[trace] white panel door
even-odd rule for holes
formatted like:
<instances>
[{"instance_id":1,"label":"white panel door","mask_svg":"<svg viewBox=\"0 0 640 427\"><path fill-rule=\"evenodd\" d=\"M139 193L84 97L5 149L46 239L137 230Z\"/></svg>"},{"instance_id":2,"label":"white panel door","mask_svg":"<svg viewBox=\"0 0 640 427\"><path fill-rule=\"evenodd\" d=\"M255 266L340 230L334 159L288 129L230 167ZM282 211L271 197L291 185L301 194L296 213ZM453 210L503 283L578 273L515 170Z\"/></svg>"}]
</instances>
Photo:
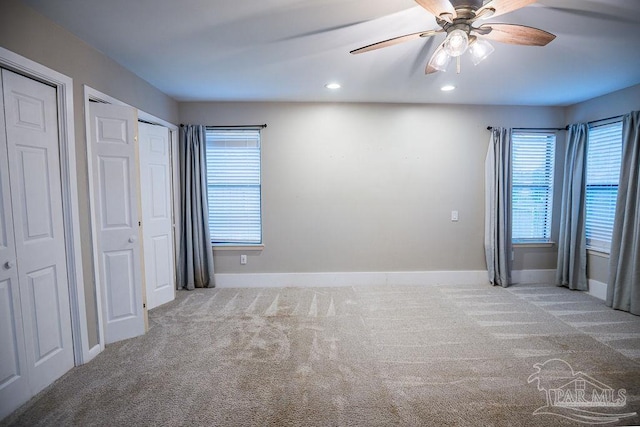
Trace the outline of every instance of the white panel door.
<instances>
[{"instance_id":1,"label":"white panel door","mask_svg":"<svg viewBox=\"0 0 640 427\"><path fill-rule=\"evenodd\" d=\"M95 217L94 218L98 251L97 260L101 285L103 322L106 344L144 334L145 328L142 288L142 270L139 213L138 163L135 140L137 124L137 111L130 107L96 103L90 103L90 119L93 197Z\"/></svg>"},{"instance_id":2,"label":"white panel door","mask_svg":"<svg viewBox=\"0 0 640 427\"><path fill-rule=\"evenodd\" d=\"M172 174L171 165L169 131L167 127L138 123L139 133L140 177L142 211L142 222L147 309L151 309L175 299L174 256L174 251L172 215L171 178Z\"/></svg>"},{"instance_id":3,"label":"white panel door","mask_svg":"<svg viewBox=\"0 0 640 427\"><path fill-rule=\"evenodd\" d=\"M7 207L3 207L3 232L7 241L13 237L15 248L15 263L8 259L3 266L4 272L11 272L4 284L3 305L12 309L13 319L20 311L22 318L22 331L17 322L12 327L16 336L22 332L24 339L24 366L20 373L28 377L29 391L33 396L70 369L74 365L67 274L59 157L57 98L56 89L6 70L2 70L4 112L6 143L2 148L7 154L13 223L13 236L9 235ZM10 287L17 274L20 305L9 303L15 301L15 287ZM14 353L19 361L19 340L15 339L16 349ZM3 204L8 200L3 195ZM11 361L6 368L10 371Z\"/></svg>"},{"instance_id":4,"label":"white panel door","mask_svg":"<svg viewBox=\"0 0 640 427\"><path fill-rule=\"evenodd\" d=\"M2 79L0 75L0 419L7 415L22 403L31 397L26 369L26 359L18 278L13 223L12 207L10 195L9 172L9 167L4 119L4 105L2 93Z\"/></svg>"}]
</instances>

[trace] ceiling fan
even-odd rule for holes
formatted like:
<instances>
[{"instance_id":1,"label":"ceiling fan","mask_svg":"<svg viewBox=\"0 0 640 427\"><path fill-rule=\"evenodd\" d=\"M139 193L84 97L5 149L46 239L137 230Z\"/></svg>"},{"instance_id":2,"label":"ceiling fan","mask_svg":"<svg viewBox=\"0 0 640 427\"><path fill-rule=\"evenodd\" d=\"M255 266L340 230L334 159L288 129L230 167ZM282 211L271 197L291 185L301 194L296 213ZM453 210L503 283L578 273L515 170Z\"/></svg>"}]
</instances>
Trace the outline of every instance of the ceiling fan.
<instances>
[{"instance_id":1,"label":"ceiling fan","mask_svg":"<svg viewBox=\"0 0 640 427\"><path fill-rule=\"evenodd\" d=\"M545 46L557 36L543 30L522 25L501 23L488 23L478 26L474 26L476 21L505 14L524 7L537 1L534 0L414 0L422 7L435 16L437 24L442 28L435 30L428 30L396 37L359 48L349 52L354 55L394 45L408 41L433 36L440 33L446 33L446 38L437 48L431 57L425 70L426 75L446 70L452 58L457 58L457 72L460 73L460 56L469 50L472 61L476 65L492 53L494 49L488 40L517 45L538 46Z\"/></svg>"}]
</instances>

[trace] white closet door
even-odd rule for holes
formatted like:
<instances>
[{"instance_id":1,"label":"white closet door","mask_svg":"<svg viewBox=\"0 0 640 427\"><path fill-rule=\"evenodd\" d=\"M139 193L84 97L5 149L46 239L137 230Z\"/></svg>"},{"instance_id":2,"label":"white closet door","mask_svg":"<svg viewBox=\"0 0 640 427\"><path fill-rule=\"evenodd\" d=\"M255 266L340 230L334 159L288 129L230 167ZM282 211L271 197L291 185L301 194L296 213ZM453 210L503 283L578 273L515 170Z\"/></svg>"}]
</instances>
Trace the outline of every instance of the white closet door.
<instances>
[{"instance_id":1,"label":"white closet door","mask_svg":"<svg viewBox=\"0 0 640 427\"><path fill-rule=\"evenodd\" d=\"M28 378L26 374L26 359L22 318L22 311L20 307L20 294L17 271L12 209L10 194L9 173L9 164L7 154L6 132L4 122L4 98L2 94L2 79L0 75L0 419L7 415L30 397Z\"/></svg>"},{"instance_id":2,"label":"white closet door","mask_svg":"<svg viewBox=\"0 0 640 427\"><path fill-rule=\"evenodd\" d=\"M70 315L60 174L56 89L6 70L2 70L6 144L9 174L16 261L13 268L17 270L21 306L13 306L14 313L21 309L26 365L19 375L27 374L31 394L35 394L73 367L73 350ZM6 228L7 208L3 207ZM17 336L19 332L17 323L14 328Z\"/></svg>"},{"instance_id":3,"label":"white closet door","mask_svg":"<svg viewBox=\"0 0 640 427\"><path fill-rule=\"evenodd\" d=\"M145 330L144 313L142 294L142 268L139 217L139 203L138 162L135 140L137 121L137 111L130 107L96 103L91 103L90 108L91 150L93 195L95 206L95 226L98 251L98 264L102 295L102 309L106 344L144 334Z\"/></svg>"},{"instance_id":4,"label":"white closet door","mask_svg":"<svg viewBox=\"0 0 640 427\"><path fill-rule=\"evenodd\" d=\"M169 131L166 127L139 123L140 183L141 185L145 275L145 281L147 308L151 309L175 299L174 256L171 192L171 165Z\"/></svg>"}]
</instances>

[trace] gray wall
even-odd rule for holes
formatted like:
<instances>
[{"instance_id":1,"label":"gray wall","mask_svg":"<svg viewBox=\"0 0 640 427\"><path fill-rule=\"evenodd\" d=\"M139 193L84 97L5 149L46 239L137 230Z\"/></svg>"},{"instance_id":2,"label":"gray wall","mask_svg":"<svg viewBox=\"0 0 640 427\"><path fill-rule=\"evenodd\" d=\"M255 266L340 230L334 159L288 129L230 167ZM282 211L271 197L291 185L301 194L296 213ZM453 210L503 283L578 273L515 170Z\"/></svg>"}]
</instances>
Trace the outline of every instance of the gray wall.
<instances>
[{"instance_id":1,"label":"gray wall","mask_svg":"<svg viewBox=\"0 0 640 427\"><path fill-rule=\"evenodd\" d=\"M180 103L180 121L184 123L216 125L252 124L268 123L268 128L263 131L263 211L264 251L249 252L248 265L240 266L238 251L215 251L216 272L221 273L433 271L485 270L483 242L484 216L484 165L489 136L487 125L517 127L564 127L563 108L387 104L228 103ZM525 248L517 254L523 258L522 269L555 268L555 248ZM450 222L450 211L459 210L460 222Z\"/></svg>"},{"instance_id":2,"label":"gray wall","mask_svg":"<svg viewBox=\"0 0 640 427\"><path fill-rule=\"evenodd\" d=\"M74 79L74 112L77 161L77 171L79 198L81 240L83 257L84 280L90 345L97 344L97 330L95 294L91 253L86 152L85 123L83 113L83 85L87 85L149 113L173 123L177 123L178 107L175 101L98 51L89 46L61 27L16 0L0 0L0 46L66 75Z\"/></svg>"},{"instance_id":3,"label":"gray wall","mask_svg":"<svg viewBox=\"0 0 640 427\"><path fill-rule=\"evenodd\" d=\"M636 110L640 110L640 84L577 104L567 107L565 111L566 117L566 122L569 124L573 123L593 121L619 115L622 115Z\"/></svg>"},{"instance_id":4,"label":"gray wall","mask_svg":"<svg viewBox=\"0 0 640 427\"><path fill-rule=\"evenodd\" d=\"M640 109L640 84L626 89L614 92L610 94L595 98L566 108L566 119L567 123L573 123L593 121L624 114ZM609 268L608 264L609 258L607 254L597 254L589 252L588 257L588 264L587 273L589 278L607 284Z\"/></svg>"}]
</instances>

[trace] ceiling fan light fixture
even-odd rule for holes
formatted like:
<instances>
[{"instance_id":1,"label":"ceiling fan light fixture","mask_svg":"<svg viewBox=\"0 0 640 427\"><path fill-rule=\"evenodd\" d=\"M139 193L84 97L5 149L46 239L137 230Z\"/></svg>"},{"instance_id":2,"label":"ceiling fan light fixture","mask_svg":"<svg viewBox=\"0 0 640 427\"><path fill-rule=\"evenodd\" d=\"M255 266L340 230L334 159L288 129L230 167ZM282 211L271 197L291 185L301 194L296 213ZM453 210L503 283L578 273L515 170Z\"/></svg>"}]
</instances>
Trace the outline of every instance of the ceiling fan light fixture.
<instances>
[{"instance_id":1,"label":"ceiling fan light fixture","mask_svg":"<svg viewBox=\"0 0 640 427\"><path fill-rule=\"evenodd\" d=\"M434 69L440 71L445 72L451 60L451 56L445 51L444 45L440 45L436 50L429 61L428 68Z\"/></svg>"},{"instance_id":2,"label":"ceiling fan light fixture","mask_svg":"<svg viewBox=\"0 0 640 427\"><path fill-rule=\"evenodd\" d=\"M493 46L487 40L477 39L469 48L469 52L471 56L472 61L474 65L477 65L489 56L495 50Z\"/></svg>"},{"instance_id":3,"label":"ceiling fan light fixture","mask_svg":"<svg viewBox=\"0 0 640 427\"><path fill-rule=\"evenodd\" d=\"M444 42L444 49L449 56L456 57L462 55L467 49L469 45L469 39L468 34L464 31L460 29L455 29L448 33L447 37Z\"/></svg>"}]
</instances>

